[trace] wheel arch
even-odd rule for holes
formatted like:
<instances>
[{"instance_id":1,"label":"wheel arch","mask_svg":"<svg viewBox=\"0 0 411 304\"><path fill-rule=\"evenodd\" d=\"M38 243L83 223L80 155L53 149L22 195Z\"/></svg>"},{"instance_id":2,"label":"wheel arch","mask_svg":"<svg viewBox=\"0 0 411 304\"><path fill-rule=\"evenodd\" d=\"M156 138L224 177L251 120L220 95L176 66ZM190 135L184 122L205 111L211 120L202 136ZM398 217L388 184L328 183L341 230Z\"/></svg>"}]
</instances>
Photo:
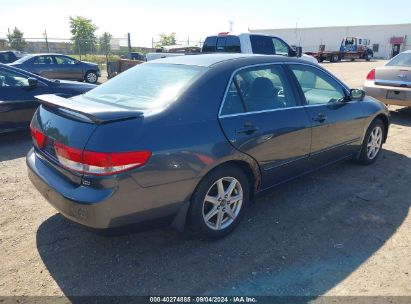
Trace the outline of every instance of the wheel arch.
<instances>
[{"instance_id":1,"label":"wheel arch","mask_svg":"<svg viewBox=\"0 0 411 304\"><path fill-rule=\"evenodd\" d=\"M191 209L192 198L198 187L205 177L215 170L224 166L233 165L241 169L245 174L247 178L250 188L250 203L254 202L255 195L260 187L261 183L261 174L260 169L256 161L252 159L251 160L237 159L233 159L222 162L211 168L199 179L195 187L192 192L186 200L182 205L176 215L171 225L173 227L179 231L183 231L186 225L190 207Z\"/></svg>"},{"instance_id":2,"label":"wheel arch","mask_svg":"<svg viewBox=\"0 0 411 304\"><path fill-rule=\"evenodd\" d=\"M383 141L385 144L388 134L389 124L389 120L387 116L381 113L380 113L371 121L370 126L372 122L378 119L382 121L384 124L384 136Z\"/></svg>"}]
</instances>

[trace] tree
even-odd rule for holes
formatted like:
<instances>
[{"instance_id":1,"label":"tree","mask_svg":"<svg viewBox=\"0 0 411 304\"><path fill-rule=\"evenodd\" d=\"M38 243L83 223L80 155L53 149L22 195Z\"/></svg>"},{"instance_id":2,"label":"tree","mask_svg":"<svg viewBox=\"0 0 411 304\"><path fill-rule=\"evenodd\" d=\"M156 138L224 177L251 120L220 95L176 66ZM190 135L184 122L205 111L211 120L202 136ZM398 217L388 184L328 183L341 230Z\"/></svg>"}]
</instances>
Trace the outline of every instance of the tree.
<instances>
[{"instance_id":1,"label":"tree","mask_svg":"<svg viewBox=\"0 0 411 304\"><path fill-rule=\"evenodd\" d=\"M111 46L110 41L111 43L112 36L110 33L106 32L104 32L99 38L99 46L100 52L108 57L108 53L109 54L111 50Z\"/></svg>"},{"instance_id":2,"label":"tree","mask_svg":"<svg viewBox=\"0 0 411 304\"><path fill-rule=\"evenodd\" d=\"M162 33L159 35L160 39L156 46L157 47L167 46L171 45L175 45L176 43L176 34L177 33L173 32L172 33L168 35L164 33Z\"/></svg>"},{"instance_id":3,"label":"tree","mask_svg":"<svg viewBox=\"0 0 411 304\"><path fill-rule=\"evenodd\" d=\"M16 27L15 27L12 33L9 32L7 36L8 40L9 40L9 44L12 49L20 51L23 51L27 45L27 43L24 39L23 36L25 34L21 31Z\"/></svg>"},{"instance_id":4,"label":"tree","mask_svg":"<svg viewBox=\"0 0 411 304\"><path fill-rule=\"evenodd\" d=\"M78 55L85 54L95 51L96 47L96 38L95 31L97 30L97 26L93 24L92 20L79 16L74 17L70 17L70 25L72 36L72 40L74 43L74 50L80 53Z\"/></svg>"}]
</instances>

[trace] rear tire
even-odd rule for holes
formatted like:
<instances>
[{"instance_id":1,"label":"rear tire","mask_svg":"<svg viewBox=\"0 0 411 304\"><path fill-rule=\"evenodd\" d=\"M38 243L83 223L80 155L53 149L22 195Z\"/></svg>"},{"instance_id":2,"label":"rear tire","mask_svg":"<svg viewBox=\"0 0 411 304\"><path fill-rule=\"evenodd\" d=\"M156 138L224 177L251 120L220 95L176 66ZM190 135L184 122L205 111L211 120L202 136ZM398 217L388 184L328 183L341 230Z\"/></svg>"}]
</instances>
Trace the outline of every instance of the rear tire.
<instances>
[{"instance_id":1,"label":"rear tire","mask_svg":"<svg viewBox=\"0 0 411 304\"><path fill-rule=\"evenodd\" d=\"M336 54L332 54L334 55L331 55L330 60L330 62L337 62L339 58L340 57Z\"/></svg>"},{"instance_id":2,"label":"rear tire","mask_svg":"<svg viewBox=\"0 0 411 304\"><path fill-rule=\"evenodd\" d=\"M366 56L366 61L370 61L372 58L372 57L371 53L367 53Z\"/></svg>"},{"instance_id":3,"label":"rear tire","mask_svg":"<svg viewBox=\"0 0 411 304\"><path fill-rule=\"evenodd\" d=\"M361 151L357 160L359 164L366 165L370 165L376 161L382 149L383 141L384 141L385 127L384 123L379 119L375 119L368 128L362 144Z\"/></svg>"},{"instance_id":4,"label":"rear tire","mask_svg":"<svg viewBox=\"0 0 411 304\"><path fill-rule=\"evenodd\" d=\"M215 169L205 176L199 184L192 197L189 215L190 224L196 233L206 237L216 239L221 238L227 235L238 225L241 220L249 202L250 192L250 186L246 175L239 167L232 165L225 165Z\"/></svg>"}]
</instances>

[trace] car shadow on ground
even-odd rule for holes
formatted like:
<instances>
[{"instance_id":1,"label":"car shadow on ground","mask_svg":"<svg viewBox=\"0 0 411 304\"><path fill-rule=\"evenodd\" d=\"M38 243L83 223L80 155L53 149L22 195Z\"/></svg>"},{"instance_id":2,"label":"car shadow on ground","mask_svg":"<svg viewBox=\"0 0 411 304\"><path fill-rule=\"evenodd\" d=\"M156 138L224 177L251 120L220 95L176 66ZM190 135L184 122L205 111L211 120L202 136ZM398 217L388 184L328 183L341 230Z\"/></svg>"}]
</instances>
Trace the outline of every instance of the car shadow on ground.
<instances>
[{"instance_id":1,"label":"car shadow on ground","mask_svg":"<svg viewBox=\"0 0 411 304\"><path fill-rule=\"evenodd\" d=\"M24 131L12 132L8 133L0 134L0 161L5 161L23 157L27 154L29 150L32 146L32 142L30 133L29 129Z\"/></svg>"},{"instance_id":2,"label":"car shadow on ground","mask_svg":"<svg viewBox=\"0 0 411 304\"><path fill-rule=\"evenodd\" d=\"M242 223L230 236L218 241L201 240L187 233L179 233L169 229L159 229L115 237L102 236L69 222L59 215L54 215L40 225L37 232L37 249L48 270L66 296L113 295L268 295L316 296L323 294L343 280L374 254L394 234L409 213L411 192L407 176L411 170L411 159L403 155L385 150L376 164L369 166L359 166L351 162L344 162L278 187L258 198L248 211Z\"/></svg>"},{"instance_id":3,"label":"car shadow on ground","mask_svg":"<svg viewBox=\"0 0 411 304\"><path fill-rule=\"evenodd\" d=\"M390 108L391 120L391 122L397 125L409 127L411 127L411 107L404 107L400 108Z\"/></svg>"}]
</instances>

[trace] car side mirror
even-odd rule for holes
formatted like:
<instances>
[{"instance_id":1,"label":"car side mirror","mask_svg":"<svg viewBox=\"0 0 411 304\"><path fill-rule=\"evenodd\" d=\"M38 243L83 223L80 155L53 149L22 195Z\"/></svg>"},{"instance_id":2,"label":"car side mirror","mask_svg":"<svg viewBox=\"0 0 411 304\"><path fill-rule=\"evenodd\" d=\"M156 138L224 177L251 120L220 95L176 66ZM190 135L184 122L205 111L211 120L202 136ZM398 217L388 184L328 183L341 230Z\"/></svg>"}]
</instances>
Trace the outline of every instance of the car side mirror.
<instances>
[{"instance_id":1,"label":"car side mirror","mask_svg":"<svg viewBox=\"0 0 411 304\"><path fill-rule=\"evenodd\" d=\"M297 46L296 49L296 57L302 57L302 47L301 46Z\"/></svg>"},{"instance_id":2,"label":"car side mirror","mask_svg":"<svg viewBox=\"0 0 411 304\"><path fill-rule=\"evenodd\" d=\"M350 92L350 100L355 101L362 101L364 99L365 95L365 91L360 89L351 89Z\"/></svg>"},{"instance_id":3,"label":"car side mirror","mask_svg":"<svg viewBox=\"0 0 411 304\"><path fill-rule=\"evenodd\" d=\"M38 80L35 78L28 78L29 89L30 87L31 89L36 88L38 84Z\"/></svg>"}]
</instances>

